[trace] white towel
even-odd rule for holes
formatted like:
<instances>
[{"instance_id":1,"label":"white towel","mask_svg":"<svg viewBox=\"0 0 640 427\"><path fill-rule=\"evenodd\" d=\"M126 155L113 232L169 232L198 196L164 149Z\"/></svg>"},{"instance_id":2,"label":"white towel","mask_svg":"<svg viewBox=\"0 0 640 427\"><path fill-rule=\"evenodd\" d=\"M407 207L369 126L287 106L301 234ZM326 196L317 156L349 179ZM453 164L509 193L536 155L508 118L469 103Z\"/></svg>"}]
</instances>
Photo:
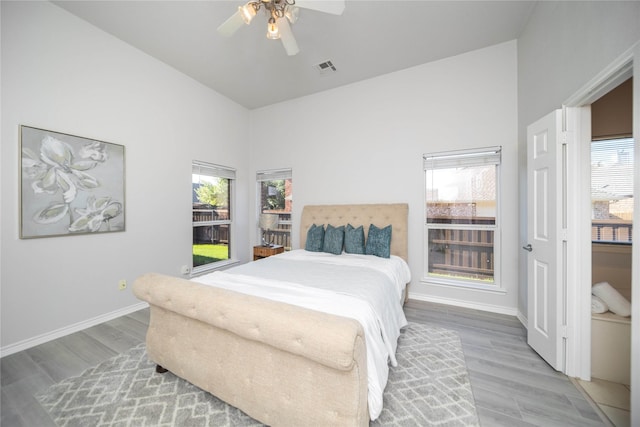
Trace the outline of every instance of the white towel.
<instances>
[{"instance_id":1,"label":"white towel","mask_svg":"<svg viewBox=\"0 0 640 427\"><path fill-rule=\"evenodd\" d=\"M594 295L592 295L591 308L591 312L594 313L604 313L608 311L609 309L607 304L600 298Z\"/></svg>"},{"instance_id":2,"label":"white towel","mask_svg":"<svg viewBox=\"0 0 640 427\"><path fill-rule=\"evenodd\" d=\"M631 303L607 282L600 282L592 286L592 294L598 297L604 301L612 312L623 317L629 317L631 314Z\"/></svg>"}]
</instances>

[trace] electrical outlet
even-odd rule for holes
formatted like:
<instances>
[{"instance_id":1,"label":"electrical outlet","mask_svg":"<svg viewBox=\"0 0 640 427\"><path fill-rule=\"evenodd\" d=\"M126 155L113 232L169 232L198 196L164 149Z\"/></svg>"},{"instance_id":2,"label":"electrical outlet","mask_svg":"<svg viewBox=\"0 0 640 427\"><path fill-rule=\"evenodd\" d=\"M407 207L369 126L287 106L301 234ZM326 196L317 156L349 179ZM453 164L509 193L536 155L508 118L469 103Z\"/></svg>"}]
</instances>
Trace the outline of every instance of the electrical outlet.
<instances>
[{"instance_id":1,"label":"electrical outlet","mask_svg":"<svg viewBox=\"0 0 640 427\"><path fill-rule=\"evenodd\" d=\"M121 279L120 281L119 279L118 286L119 290L125 290L127 286L127 283L125 279Z\"/></svg>"},{"instance_id":2,"label":"electrical outlet","mask_svg":"<svg viewBox=\"0 0 640 427\"><path fill-rule=\"evenodd\" d=\"M190 269L188 265L183 265L180 270L183 275L186 275L190 273Z\"/></svg>"}]
</instances>

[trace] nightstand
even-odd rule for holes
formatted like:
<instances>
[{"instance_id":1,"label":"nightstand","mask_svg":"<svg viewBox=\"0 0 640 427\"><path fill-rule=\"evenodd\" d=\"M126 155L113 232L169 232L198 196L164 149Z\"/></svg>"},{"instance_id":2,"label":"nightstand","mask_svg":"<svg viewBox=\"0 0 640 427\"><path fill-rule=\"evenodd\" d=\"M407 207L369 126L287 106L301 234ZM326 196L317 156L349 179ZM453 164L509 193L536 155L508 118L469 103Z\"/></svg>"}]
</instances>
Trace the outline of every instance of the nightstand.
<instances>
[{"instance_id":1,"label":"nightstand","mask_svg":"<svg viewBox=\"0 0 640 427\"><path fill-rule=\"evenodd\" d=\"M258 246L253 246L253 261L260 259L268 257L274 255L279 254L284 252L284 246L279 245L271 246Z\"/></svg>"}]
</instances>

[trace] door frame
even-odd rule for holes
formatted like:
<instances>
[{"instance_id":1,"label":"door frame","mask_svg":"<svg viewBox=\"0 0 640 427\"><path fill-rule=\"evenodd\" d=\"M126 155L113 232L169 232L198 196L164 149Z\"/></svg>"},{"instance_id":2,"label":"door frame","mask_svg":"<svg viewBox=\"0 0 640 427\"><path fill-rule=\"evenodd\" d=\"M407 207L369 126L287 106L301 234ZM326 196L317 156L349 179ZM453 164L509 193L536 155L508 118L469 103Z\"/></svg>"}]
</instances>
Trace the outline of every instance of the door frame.
<instances>
[{"instance_id":1,"label":"door frame","mask_svg":"<svg viewBox=\"0 0 640 427\"><path fill-rule=\"evenodd\" d=\"M563 103L565 114L564 128L568 139L571 152L568 161L568 205L570 218L578 219L568 227L569 252L570 256L567 260L568 276L567 305L568 336L566 374L570 376L590 380L591 370L591 220L590 195L590 150L584 149L590 145L591 135L591 123L590 104L633 75L635 83L633 90L633 133L635 140L635 151L634 184L636 191L640 189L640 66L633 66L640 56L640 43L636 43L633 47L626 51L594 78ZM640 197L635 197L633 227L632 270L632 336L631 350L634 355L640 354L640 334L633 331L640 331L640 243ZM632 357L631 378L631 390L640 390L640 359ZM640 398L631 398L632 425L640 425Z\"/></svg>"},{"instance_id":2,"label":"door frame","mask_svg":"<svg viewBox=\"0 0 640 427\"><path fill-rule=\"evenodd\" d=\"M565 314L567 329L565 375L590 381L591 365L591 237L590 150L586 149L590 145L591 135L591 113L589 103L585 106L568 106L564 104L563 109L563 133L567 141L567 218L575 219L567 223L567 281Z\"/></svg>"}]
</instances>

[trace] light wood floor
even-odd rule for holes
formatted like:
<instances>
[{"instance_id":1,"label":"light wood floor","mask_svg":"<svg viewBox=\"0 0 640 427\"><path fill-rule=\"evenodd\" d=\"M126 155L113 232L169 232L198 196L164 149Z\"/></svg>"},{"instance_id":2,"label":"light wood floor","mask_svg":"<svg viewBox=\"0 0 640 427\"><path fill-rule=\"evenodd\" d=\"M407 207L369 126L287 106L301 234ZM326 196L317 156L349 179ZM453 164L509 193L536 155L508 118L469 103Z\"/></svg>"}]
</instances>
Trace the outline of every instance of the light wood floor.
<instances>
[{"instance_id":1,"label":"light wood floor","mask_svg":"<svg viewBox=\"0 0 640 427\"><path fill-rule=\"evenodd\" d=\"M526 345L526 331L515 317L411 300L404 306L408 321L435 325L459 331L478 412L482 427L555 426L606 426L582 394L567 377L554 371ZM1 426L6 427L45 427L54 425L33 396L60 380L73 376L144 341L148 320L148 308L9 356L1 358Z\"/></svg>"}]
</instances>

